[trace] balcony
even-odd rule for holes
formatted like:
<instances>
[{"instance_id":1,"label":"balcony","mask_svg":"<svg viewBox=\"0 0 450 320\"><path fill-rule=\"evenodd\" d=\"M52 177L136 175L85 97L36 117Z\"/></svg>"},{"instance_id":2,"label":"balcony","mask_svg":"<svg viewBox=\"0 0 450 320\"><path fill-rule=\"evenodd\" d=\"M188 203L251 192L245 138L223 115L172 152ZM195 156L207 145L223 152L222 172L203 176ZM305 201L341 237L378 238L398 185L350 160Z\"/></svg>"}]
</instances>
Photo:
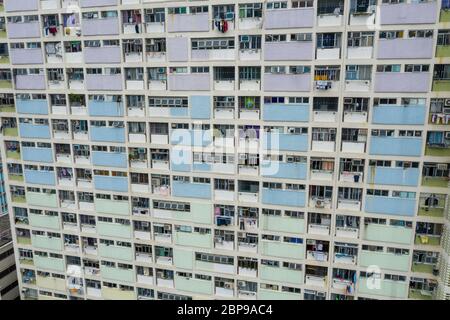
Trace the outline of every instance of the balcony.
<instances>
[{"instance_id":1,"label":"balcony","mask_svg":"<svg viewBox=\"0 0 450 320\"><path fill-rule=\"evenodd\" d=\"M45 236L37 235L33 235L32 233L31 237L32 245L37 248L58 251L62 251L63 247L63 242L61 238L54 238Z\"/></svg>"},{"instance_id":2,"label":"balcony","mask_svg":"<svg viewBox=\"0 0 450 320\"><path fill-rule=\"evenodd\" d=\"M61 222L59 216L52 216L41 214L35 214L29 213L28 217L30 226L38 228L60 229L61 225Z\"/></svg>"},{"instance_id":3,"label":"balcony","mask_svg":"<svg viewBox=\"0 0 450 320\"><path fill-rule=\"evenodd\" d=\"M288 283L295 284L302 284L304 276L302 270L296 270L280 267L273 267L266 265L260 265L260 278L263 280L273 281L280 282L284 284Z\"/></svg>"},{"instance_id":4,"label":"balcony","mask_svg":"<svg viewBox=\"0 0 450 320\"><path fill-rule=\"evenodd\" d=\"M414 216L416 209L416 201L415 199L395 197L376 196L366 195L365 208L365 212L384 214L398 216Z\"/></svg>"},{"instance_id":5,"label":"balcony","mask_svg":"<svg viewBox=\"0 0 450 320\"><path fill-rule=\"evenodd\" d=\"M261 176L266 177L276 178L295 179L305 180L307 176L307 163L290 163L275 161L268 161L264 160L261 164Z\"/></svg>"},{"instance_id":6,"label":"balcony","mask_svg":"<svg viewBox=\"0 0 450 320\"><path fill-rule=\"evenodd\" d=\"M108 279L118 281L131 282L135 282L135 275L133 269L127 269L112 267L101 265L100 268L100 272L103 279Z\"/></svg>"},{"instance_id":7,"label":"balcony","mask_svg":"<svg viewBox=\"0 0 450 320\"><path fill-rule=\"evenodd\" d=\"M27 75L16 75L15 78L15 88L19 90L45 90L46 88L45 76L44 75L36 74L31 74Z\"/></svg>"},{"instance_id":8,"label":"balcony","mask_svg":"<svg viewBox=\"0 0 450 320\"><path fill-rule=\"evenodd\" d=\"M435 246L439 246L441 242L441 235L425 234L417 234L415 235L414 244L418 245Z\"/></svg>"},{"instance_id":9,"label":"balcony","mask_svg":"<svg viewBox=\"0 0 450 320\"><path fill-rule=\"evenodd\" d=\"M33 255L34 266L37 268L56 271L63 272L65 271L65 267L64 260L62 259L45 256Z\"/></svg>"},{"instance_id":10,"label":"balcony","mask_svg":"<svg viewBox=\"0 0 450 320\"><path fill-rule=\"evenodd\" d=\"M287 217L277 216L266 215L262 215L260 219L261 228L264 230L279 232L297 233L305 233L305 219Z\"/></svg>"},{"instance_id":11,"label":"balcony","mask_svg":"<svg viewBox=\"0 0 450 320\"><path fill-rule=\"evenodd\" d=\"M406 299L408 296L408 282L380 279L364 278L360 277L358 283L358 293L363 294L402 299ZM376 284L379 282L379 285Z\"/></svg>"},{"instance_id":12,"label":"balcony","mask_svg":"<svg viewBox=\"0 0 450 320\"><path fill-rule=\"evenodd\" d=\"M52 163L53 161L53 156L52 149L50 148L45 148L27 147L23 147L22 150L22 159L25 161L32 161L39 162Z\"/></svg>"},{"instance_id":13,"label":"balcony","mask_svg":"<svg viewBox=\"0 0 450 320\"><path fill-rule=\"evenodd\" d=\"M187 232L175 231L174 236L174 243L178 245L185 246L200 248L211 248L212 246L212 238L211 234L204 234L197 232Z\"/></svg>"},{"instance_id":14,"label":"balcony","mask_svg":"<svg viewBox=\"0 0 450 320\"><path fill-rule=\"evenodd\" d=\"M50 185L54 186L56 183L55 177L55 173L53 171L35 170L24 170L24 174L26 183L35 184L46 185Z\"/></svg>"},{"instance_id":15,"label":"balcony","mask_svg":"<svg viewBox=\"0 0 450 320\"><path fill-rule=\"evenodd\" d=\"M167 24L167 32L206 32L210 30L210 26L209 13L198 13L196 14L182 14L168 15L166 18Z\"/></svg>"},{"instance_id":16,"label":"balcony","mask_svg":"<svg viewBox=\"0 0 450 320\"><path fill-rule=\"evenodd\" d=\"M426 110L424 105L409 105L407 106L385 105L374 106L373 110L372 123L377 124L400 125L423 125L425 122L425 116Z\"/></svg>"},{"instance_id":17,"label":"balcony","mask_svg":"<svg viewBox=\"0 0 450 320\"><path fill-rule=\"evenodd\" d=\"M119 4L119 0L80 0L80 4L81 8L99 7L106 6L116 6Z\"/></svg>"},{"instance_id":18,"label":"balcony","mask_svg":"<svg viewBox=\"0 0 450 320\"><path fill-rule=\"evenodd\" d=\"M311 74L264 74L264 91L270 91L303 92L309 92L311 89Z\"/></svg>"},{"instance_id":19,"label":"balcony","mask_svg":"<svg viewBox=\"0 0 450 320\"><path fill-rule=\"evenodd\" d=\"M262 193L262 203L264 204L277 205L297 207L305 207L306 199L306 192L304 191L279 190L275 189L269 189L263 188Z\"/></svg>"},{"instance_id":20,"label":"balcony","mask_svg":"<svg viewBox=\"0 0 450 320\"><path fill-rule=\"evenodd\" d=\"M380 155L403 156L408 156L417 157L421 155L422 147L422 138L400 137L384 137L372 136L370 140L370 144L369 155Z\"/></svg>"},{"instance_id":21,"label":"balcony","mask_svg":"<svg viewBox=\"0 0 450 320\"><path fill-rule=\"evenodd\" d=\"M450 91L450 80L444 79L435 79L434 81L433 79L432 90L433 91Z\"/></svg>"},{"instance_id":22,"label":"balcony","mask_svg":"<svg viewBox=\"0 0 450 320\"><path fill-rule=\"evenodd\" d=\"M86 88L87 90L96 91L118 91L122 90L122 78L121 74L113 74L109 75L105 74L85 74Z\"/></svg>"},{"instance_id":23,"label":"balcony","mask_svg":"<svg viewBox=\"0 0 450 320\"><path fill-rule=\"evenodd\" d=\"M127 290L123 290L119 288L107 287L102 287L101 292L102 296L104 299L115 300L136 300L136 294L134 290L133 291Z\"/></svg>"},{"instance_id":24,"label":"balcony","mask_svg":"<svg viewBox=\"0 0 450 320\"><path fill-rule=\"evenodd\" d=\"M298 244L285 242L267 241L264 240L260 242L261 254L269 256L284 258L293 259L297 259L301 260L305 259L305 248L303 244Z\"/></svg>"},{"instance_id":25,"label":"balcony","mask_svg":"<svg viewBox=\"0 0 450 320\"><path fill-rule=\"evenodd\" d=\"M130 247L118 246L112 245L108 245L100 243L98 247L98 252L100 257L104 258L108 258L120 260L132 261L134 258L133 249Z\"/></svg>"},{"instance_id":26,"label":"balcony","mask_svg":"<svg viewBox=\"0 0 450 320\"><path fill-rule=\"evenodd\" d=\"M190 115L191 119L210 119L211 117L211 100L210 96L200 96L192 95L194 96L190 96Z\"/></svg>"},{"instance_id":27,"label":"balcony","mask_svg":"<svg viewBox=\"0 0 450 320\"><path fill-rule=\"evenodd\" d=\"M104 18L102 19L82 19L82 32L83 36L93 36L114 35L119 35L119 18Z\"/></svg>"},{"instance_id":28,"label":"balcony","mask_svg":"<svg viewBox=\"0 0 450 320\"><path fill-rule=\"evenodd\" d=\"M49 114L48 108L48 104L47 100L43 99L33 99L28 100L16 99L16 104L17 112L23 114L45 115Z\"/></svg>"},{"instance_id":29,"label":"balcony","mask_svg":"<svg viewBox=\"0 0 450 320\"><path fill-rule=\"evenodd\" d=\"M431 1L433 2L421 3L409 3L387 4L381 4L379 8L380 10L380 24L383 25L414 24L434 24L437 20L437 1Z\"/></svg>"},{"instance_id":30,"label":"balcony","mask_svg":"<svg viewBox=\"0 0 450 320\"><path fill-rule=\"evenodd\" d=\"M302 134L298 135L294 134L274 133L264 133L263 137L264 141L264 149L267 150L293 151L303 151L303 152L308 150L308 134Z\"/></svg>"},{"instance_id":31,"label":"balcony","mask_svg":"<svg viewBox=\"0 0 450 320\"><path fill-rule=\"evenodd\" d=\"M267 10L265 11L264 28L267 29L278 29L301 28L308 28L313 27L314 23L315 14L313 8L292 8L288 9Z\"/></svg>"},{"instance_id":32,"label":"balcony","mask_svg":"<svg viewBox=\"0 0 450 320\"><path fill-rule=\"evenodd\" d=\"M283 291L268 290L259 288L258 291L258 299L261 300L301 300L302 296L300 294L287 292Z\"/></svg>"},{"instance_id":33,"label":"balcony","mask_svg":"<svg viewBox=\"0 0 450 320\"><path fill-rule=\"evenodd\" d=\"M30 11L37 11L39 8L39 0L6 0L4 6L5 13L6 12L11 12Z\"/></svg>"},{"instance_id":34,"label":"balcony","mask_svg":"<svg viewBox=\"0 0 450 320\"><path fill-rule=\"evenodd\" d=\"M19 131L21 138L25 138L46 139L50 139L50 132L49 127L48 125L44 125L28 123L19 123Z\"/></svg>"},{"instance_id":35,"label":"balcony","mask_svg":"<svg viewBox=\"0 0 450 320\"><path fill-rule=\"evenodd\" d=\"M98 127L92 126L90 129L91 140L93 141L100 142L110 142L125 143L125 130L124 128L116 127Z\"/></svg>"},{"instance_id":36,"label":"balcony","mask_svg":"<svg viewBox=\"0 0 450 320\"><path fill-rule=\"evenodd\" d=\"M178 221L182 221L198 223L203 224L212 224L212 218L210 214L213 210L211 204L197 203L191 202L190 212L182 212L173 210L169 210L154 208L153 211L153 215L155 218L168 219L173 219Z\"/></svg>"},{"instance_id":37,"label":"balcony","mask_svg":"<svg viewBox=\"0 0 450 320\"><path fill-rule=\"evenodd\" d=\"M101 236L113 237L117 237L131 239L132 237L132 229L130 225L125 225L117 223L109 223L97 221L97 233Z\"/></svg>"},{"instance_id":38,"label":"balcony","mask_svg":"<svg viewBox=\"0 0 450 320\"><path fill-rule=\"evenodd\" d=\"M411 256L404 254L396 254L384 252L366 251L362 250L359 257L359 265L363 267L367 267L375 265L383 269L408 272L409 266Z\"/></svg>"},{"instance_id":39,"label":"balcony","mask_svg":"<svg viewBox=\"0 0 450 320\"><path fill-rule=\"evenodd\" d=\"M57 200L57 196L58 195L54 194L35 192L30 192L30 191L26 193L26 200L27 204L33 206L45 207L49 207L56 208L58 205Z\"/></svg>"},{"instance_id":40,"label":"balcony","mask_svg":"<svg viewBox=\"0 0 450 320\"><path fill-rule=\"evenodd\" d=\"M301 60L311 61L313 58L313 42L311 41L307 42L303 41L292 41L288 42L266 42L264 45L264 61L292 61Z\"/></svg>"},{"instance_id":41,"label":"balcony","mask_svg":"<svg viewBox=\"0 0 450 320\"><path fill-rule=\"evenodd\" d=\"M211 199L211 188L210 184L196 183L189 183L185 182L173 181L172 184L172 195L175 197L198 198L207 199Z\"/></svg>"},{"instance_id":42,"label":"balcony","mask_svg":"<svg viewBox=\"0 0 450 320\"><path fill-rule=\"evenodd\" d=\"M33 38L41 38L40 25L39 21L34 21L32 22L12 23L8 23L7 26L7 32L8 36L10 39Z\"/></svg>"},{"instance_id":43,"label":"balcony","mask_svg":"<svg viewBox=\"0 0 450 320\"><path fill-rule=\"evenodd\" d=\"M377 56L378 59L428 59L433 57L433 38L416 38L404 39L398 38L400 39L379 39L377 47L378 47Z\"/></svg>"},{"instance_id":44,"label":"balcony","mask_svg":"<svg viewBox=\"0 0 450 320\"><path fill-rule=\"evenodd\" d=\"M168 78L169 84L169 90L178 91L210 91L210 77L209 73L200 74L193 74L169 74Z\"/></svg>"},{"instance_id":45,"label":"balcony","mask_svg":"<svg viewBox=\"0 0 450 320\"><path fill-rule=\"evenodd\" d=\"M104 47L85 47L83 51L84 51L84 60L86 64L104 64L121 63L121 50L120 46L108 46Z\"/></svg>"},{"instance_id":46,"label":"balcony","mask_svg":"<svg viewBox=\"0 0 450 320\"><path fill-rule=\"evenodd\" d=\"M109 152L94 151L91 153L92 159L92 164L96 166L114 167L127 168L127 153Z\"/></svg>"},{"instance_id":47,"label":"balcony","mask_svg":"<svg viewBox=\"0 0 450 320\"><path fill-rule=\"evenodd\" d=\"M54 290L63 291L63 292L67 290L66 285L66 280L63 278L56 278L49 276L44 277L42 276L37 275L36 280L36 285L42 288L50 289ZM48 298L48 296L45 297Z\"/></svg>"},{"instance_id":48,"label":"balcony","mask_svg":"<svg viewBox=\"0 0 450 320\"><path fill-rule=\"evenodd\" d=\"M426 72L375 72L375 81L374 92L386 92L409 93L427 93L430 89L430 73Z\"/></svg>"},{"instance_id":49,"label":"balcony","mask_svg":"<svg viewBox=\"0 0 450 320\"><path fill-rule=\"evenodd\" d=\"M367 182L370 184L390 185L411 186L417 186L419 181L420 172L418 168L387 167L369 167L367 178Z\"/></svg>"},{"instance_id":50,"label":"balcony","mask_svg":"<svg viewBox=\"0 0 450 320\"><path fill-rule=\"evenodd\" d=\"M38 48L34 49L10 49L10 58L11 64L15 65L30 64L43 64L43 60L42 49Z\"/></svg>"},{"instance_id":51,"label":"balcony","mask_svg":"<svg viewBox=\"0 0 450 320\"><path fill-rule=\"evenodd\" d=\"M94 178L94 185L96 189L100 190L111 191L124 192L128 192L128 178L126 177L110 176L103 176L95 175Z\"/></svg>"},{"instance_id":52,"label":"balcony","mask_svg":"<svg viewBox=\"0 0 450 320\"><path fill-rule=\"evenodd\" d=\"M363 239L365 240L381 242L399 243L402 244L410 244L413 237L414 232L412 228L407 228L405 227L371 223L364 226Z\"/></svg>"},{"instance_id":53,"label":"balcony","mask_svg":"<svg viewBox=\"0 0 450 320\"><path fill-rule=\"evenodd\" d=\"M264 121L284 121L291 122L289 121L298 122L309 122L309 108L310 108L308 104L263 104L263 113L262 117Z\"/></svg>"},{"instance_id":54,"label":"balcony","mask_svg":"<svg viewBox=\"0 0 450 320\"><path fill-rule=\"evenodd\" d=\"M191 278L180 276L176 274L174 278L175 288L178 290L195 293L199 294L212 295L214 291L213 288L214 282L210 280L206 280Z\"/></svg>"}]
</instances>

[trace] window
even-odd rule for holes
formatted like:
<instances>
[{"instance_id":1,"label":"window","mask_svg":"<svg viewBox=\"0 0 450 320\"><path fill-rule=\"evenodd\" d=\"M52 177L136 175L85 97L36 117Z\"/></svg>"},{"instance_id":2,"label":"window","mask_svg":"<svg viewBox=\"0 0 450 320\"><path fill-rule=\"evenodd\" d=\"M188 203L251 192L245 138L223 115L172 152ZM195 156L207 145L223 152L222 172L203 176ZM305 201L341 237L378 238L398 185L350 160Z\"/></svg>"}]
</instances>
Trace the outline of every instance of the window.
<instances>
[{"instance_id":1,"label":"window","mask_svg":"<svg viewBox=\"0 0 450 320\"><path fill-rule=\"evenodd\" d=\"M348 38L347 43L348 47L371 47L373 46L374 34L373 32L349 32L348 34Z\"/></svg>"},{"instance_id":2,"label":"window","mask_svg":"<svg viewBox=\"0 0 450 320\"><path fill-rule=\"evenodd\" d=\"M257 35L243 35L239 36L239 49L242 50L257 50L261 49L261 36Z\"/></svg>"},{"instance_id":3,"label":"window","mask_svg":"<svg viewBox=\"0 0 450 320\"><path fill-rule=\"evenodd\" d=\"M265 36L265 41L268 42L285 42L287 38L288 37L284 34L270 34Z\"/></svg>"},{"instance_id":4,"label":"window","mask_svg":"<svg viewBox=\"0 0 450 320\"><path fill-rule=\"evenodd\" d=\"M379 36L380 39L390 39L403 38L404 33L402 32L404 31L380 31Z\"/></svg>"},{"instance_id":5,"label":"window","mask_svg":"<svg viewBox=\"0 0 450 320\"><path fill-rule=\"evenodd\" d=\"M239 4L239 17L240 19L251 18L261 18L262 16L262 3L250 3L246 4Z\"/></svg>"},{"instance_id":6,"label":"window","mask_svg":"<svg viewBox=\"0 0 450 320\"><path fill-rule=\"evenodd\" d=\"M397 64L393 65L377 65L377 67L376 71L379 72L400 72L401 68L401 65Z\"/></svg>"},{"instance_id":7,"label":"window","mask_svg":"<svg viewBox=\"0 0 450 320\"><path fill-rule=\"evenodd\" d=\"M279 2L269 2L266 4L266 8L270 10L271 9L280 9L287 8L287 1L281 1L283 2L277 1Z\"/></svg>"},{"instance_id":8,"label":"window","mask_svg":"<svg viewBox=\"0 0 450 320\"><path fill-rule=\"evenodd\" d=\"M290 36L290 40L293 41L312 41L312 33L297 33L295 34L291 34Z\"/></svg>"},{"instance_id":9,"label":"window","mask_svg":"<svg viewBox=\"0 0 450 320\"><path fill-rule=\"evenodd\" d=\"M428 72L429 70L429 65L423 64L406 64L405 67L405 72Z\"/></svg>"}]
</instances>

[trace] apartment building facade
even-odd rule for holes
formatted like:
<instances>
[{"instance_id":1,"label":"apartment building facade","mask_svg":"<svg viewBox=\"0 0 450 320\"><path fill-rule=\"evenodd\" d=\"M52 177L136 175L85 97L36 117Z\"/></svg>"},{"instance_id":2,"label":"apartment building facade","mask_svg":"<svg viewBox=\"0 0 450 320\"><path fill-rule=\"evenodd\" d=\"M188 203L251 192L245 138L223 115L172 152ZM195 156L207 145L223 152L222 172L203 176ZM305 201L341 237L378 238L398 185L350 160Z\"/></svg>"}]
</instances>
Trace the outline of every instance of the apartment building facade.
<instances>
[{"instance_id":1,"label":"apartment building facade","mask_svg":"<svg viewBox=\"0 0 450 320\"><path fill-rule=\"evenodd\" d=\"M449 299L450 263L449 206L450 122L450 1L403 0L171 1L146 0L5 0L0 17L0 113L2 125L1 146L21 299L258 299L341 300L364 299Z\"/></svg>"},{"instance_id":2,"label":"apartment building facade","mask_svg":"<svg viewBox=\"0 0 450 320\"><path fill-rule=\"evenodd\" d=\"M0 300L11 300L16 299L19 295L19 291L17 278L13 244L12 240L6 196L5 188L3 180L3 170L1 160L0 162Z\"/></svg>"}]
</instances>

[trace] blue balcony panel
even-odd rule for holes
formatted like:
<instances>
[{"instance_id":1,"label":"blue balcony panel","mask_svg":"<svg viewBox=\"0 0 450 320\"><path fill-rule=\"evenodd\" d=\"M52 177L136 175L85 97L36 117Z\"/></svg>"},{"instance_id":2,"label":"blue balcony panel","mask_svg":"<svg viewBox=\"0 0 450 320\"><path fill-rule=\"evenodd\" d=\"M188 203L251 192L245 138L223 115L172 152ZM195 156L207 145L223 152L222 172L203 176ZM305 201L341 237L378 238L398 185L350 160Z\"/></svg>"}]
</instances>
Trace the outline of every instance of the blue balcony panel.
<instances>
[{"instance_id":1,"label":"blue balcony panel","mask_svg":"<svg viewBox=\"0 0 450 320\"><path fill-rule=\"evenodd\" d=\"M128 192L128 178L126 177L104 176L94 176L94 184L96 189L100 190L113 191L124 192Z\"/></svg>"},{"instance_id":2,"label":"blue balcony panel","mask_svg":"<svg viewBox=\"0 0 450 320\"><path fill-rule=\"evenodd\" d=\"M123 128L107 127L99 127L91 126L90 130L91 138L92 141L105 142L115 142L124 143L125 141L125 129Z\"/></svg>"},{"instance_id":3,"label":"blue balcony panel","mask_svg":"<svg viewBox=\"0 0 450 320\"><path fill-rule=\"evenodd\" d=\"M192 119L210 119L211 115L211 97L209 96L191 96L190 99L190 103L191 109L190 113Z\"/></svg>"},{"instance_id":4,"label":"blue balcony panel","mask_svg":"<svg viewBox=\"0 0 450 320\"><path fill-rule=\"evenodd\" d=\"M277 150L286 151L308 151L308 135L304 134L299 135L293 134L285 134L269 133L265 133L263 137L264 143L264 150Z\"/></svg>"},{"instance_id":5,"label":"blue balcony panel","mask_svg":"<svg viewBox=\"0 0 450 320\"><path fill-rule=\"evenodd\" d=\"M172 131L170 139L172 145L195 146L201 146L205 147L211 144L212 140L211 130L204 131L202 130L192 130L180 129L176 129Z\"/></svg>"},{"instance_id":6,"label":"blue balcony panel","mask_svg":"<svg viewBox=\"0 0 450 320\"><path fill-rule=\"evenodd\" d=\"M422 137L415 138L409 137L384 137L372 136L370 142L370 148L369 155L380 155L403 156L420 156L422 152Z\"/></svg>"},{"instance_id":7,"label":"blue balcony panel","mask_svg":"<svg viewBox=\"0 0 450 320\"><path fill-rule=\"evenodd\" d=\"M309 121L309 110L310 108L308 104L265 104L263 108L263 120L268 121L307 122Z\"/></svg>"},{"instance_id":8,"label":"blue balcony panel","mask_svg":"<svg viewBox=\"0 0 450 320\"><path fill-rule=\"evenodd\" d=\"M262 203L265 204L277 205L297 207L304 207L306 202L306 191L277 190L279 189L267 189L263 188L262 193Z\"/></svg>"},{"instance_id":9,"label":"blue balcony panel","mask_svg":"<svg viewBox=\"0 0 450 320\"><path fill-rule=\"evenodd\" d=\"M373 108L373 114L372 123L376 124L403 125L423 125L425 121L425 117L426 109L424 105L395 106L385 105L380 105Z\"/></svg>"},{"instance_id":10,"label":"blue balcony panel","mask_svg":"<svg viewBox=\"0 0 450 320\"><path fill-rule=\"evenodd\" d=\"M369 184L391 185L410 186L417 186L419 181L420 172L418 168L403 168L381 167L369 167L367 180Z\"/></svg>"},{"instance_id":11,"label":"blue balcony panel","mask_svg":"<svg viewBox=\"0 0 450 320\"><path fill-rule=\"evenodd\" d=\"M124 108L122 103L110 101L98 101L90 100L88 103L88 107L89 115L92 116L103 116L120 117L124 115Z\"/></svg>"},{"instance_id":12,"label":"blue balcony panel","mask_svg":"<svg viewBox=\"0 0 450 320\"><path fill-rule=\"evenodd\" d=\"M19 128L20 136L23 138L27 138L46 139L50 139L50 130L48 125L39 125L27 123L19 123Z\"/></svg>"},{"instance_id":13,"label":"blue balcony panel","mask_svg":"<svg viewBox=\"0 0 450 320\"><path fill-rule=\"evenodd\" d=\"M26 147L22 147L21 152L23 161L32 161L50 163L54 162L52 150L51 148L46 148Z\"/></svg>"},{"instance_id":14,"label":"blue balcony panel","mask_svg":"<svg viewBox=\"0 0 450 320\"><path fill-rule=\"evenodd\" d=\"M170 107L169 109L170 115L171 117L182 118L188 117L189 113L189 111L187 107Z\"/></svg>"},{"instance_id":15,"label":"blue balcony panel","mask_svg":"<svg viewBox=\"0 0 450 320\"><path fill-rule=\"evenodd\" d=\"M211 188L210 184L194 183L188 183L176 181L173 181L172 186L172 195L176 197L197 198L207 199L211 199Z\"/></svg>"},{"instance_id":16,"label":"blue balcony panel","mask_svg":"<svg viewBox=\"0 0 450 320\"><path fill-rule=\"evenodd\" d=\"M18 113L29 114L43 115L47 115L48 113L48 104L47 100L43 99L25 100L23 100L17 99L15 103L17 110Z\"/></svg>"},{"instance_id":17,"label":"blue balcony panel","mask_svg":"<svg viewBox=\"0 0 450 320\"><path fill-rule=\"evenodd\" d=\"M261 175L265 177L281 178L292 179L298 179L302 180L306 179L307 175L307 163L289 163L273 161L261 161Z\"/></svg>"},{"instance_id":18,"label":"blue balcony panel","mask_svg":"<svg viewBox=\"0 0 450 320\"><path fill-rule=\"evenodd\" d=\"M109 152L97 151L93 151L92 154L92 161L93 165L111 167L117 167L126 168L127 166L127 154L125 153Z\"/></svg>"},{"instance_id":19,"label":"blue balcony panel","mask_svg":"<svg viewBox=\"0 0 450 320\"><path fill-rule=\"evenodd\" d=\"M26 183L36 184L49 185L55 185L55 173L51 171L26 170L24 170L24 174Z\"/></svg>"},{"instance_id":20,"label":"blue balcony panel","mask_svg":"<svg viewBox=\"0 0 450 320\"><path fill-rule=\"evenodd\" d=\"M400 216L414 216L416 209L416 203L415 199L394 197L376 196L367 195L365 201L365 211L371 213L375 213L391 215Z\"/></svg>"},{"instance_id":21,"label":"blue balcony panel","mask_svg":"<svg viewBox=\"0 0 450 320\"><path fill-rule=\"evenodd\" d=\"M211 170L212 169L210 164L208 163L193 163L193 171L202 172L210 172Z\"/></svg>"}]
</instances>

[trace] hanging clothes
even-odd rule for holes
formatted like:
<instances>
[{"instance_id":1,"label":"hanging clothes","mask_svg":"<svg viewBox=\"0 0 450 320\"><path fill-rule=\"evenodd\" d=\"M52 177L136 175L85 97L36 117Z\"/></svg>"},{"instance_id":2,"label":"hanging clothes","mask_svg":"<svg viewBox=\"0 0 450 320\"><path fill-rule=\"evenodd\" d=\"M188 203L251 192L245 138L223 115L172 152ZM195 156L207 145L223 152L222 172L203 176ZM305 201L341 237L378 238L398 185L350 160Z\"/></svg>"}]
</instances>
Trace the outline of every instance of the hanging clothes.
<instances>
[{"instance_id":1,"label":"hanging clothes","mask_svg":"<svg viewBox=\"0 0 450 320\"><path fill-rule=\"evenodd\" d=\"M226 33L228 30L228 22L225 20L223 20L222 31L222 33Z\"/></svg>"}]
</instances>

